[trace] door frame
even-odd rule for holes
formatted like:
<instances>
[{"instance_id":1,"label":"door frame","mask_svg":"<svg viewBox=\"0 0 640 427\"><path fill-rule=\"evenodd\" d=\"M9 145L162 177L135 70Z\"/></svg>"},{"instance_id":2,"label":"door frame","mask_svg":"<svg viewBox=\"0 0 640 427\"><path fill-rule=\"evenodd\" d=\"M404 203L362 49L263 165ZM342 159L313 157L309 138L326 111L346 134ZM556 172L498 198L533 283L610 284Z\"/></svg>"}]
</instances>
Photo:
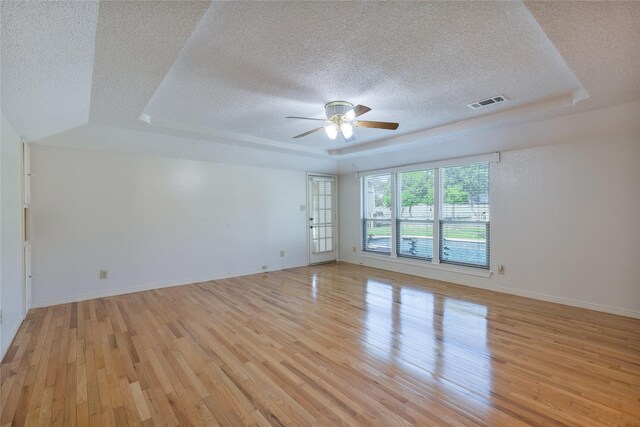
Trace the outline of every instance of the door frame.
<instances>
[{"instance_id":1,"label":"door frame","mask_svg":"<svg viewBox=\"0 0 640 427\"><path fill-rule=\"evenodd\" d=\"M22 273L23 278L22 283L22 315L25 317L32 305L31 297L32 275L32 267L31 240L32 236L31 217L31 161L30 148L26 139L22 137L22 211L21 215L22 223Z\"/></svg>"},{"instance_id":2,"label":"door frame","mask_svg":"<svg viewBox=\"0 0 640 427\"><path fill-rule=\"evenodd\" d=\"M338 175L327 173L321 173L307 172L305 178L306 205L304 227L305 225L305 230L307 250L307 265L315 265L332 262L335 262L339 260L339 224L338 205L339 201L338 184ZM309 226L309 217L312 207L310 199L311 195L309 190L310 186L310 178L314 176L329 177L334 179L333 199L332 212L334 216L333 229L333 240L335 259L317 263L311 263L312 251L311 244L312 244Z\"/></svg>"}]
</instances>

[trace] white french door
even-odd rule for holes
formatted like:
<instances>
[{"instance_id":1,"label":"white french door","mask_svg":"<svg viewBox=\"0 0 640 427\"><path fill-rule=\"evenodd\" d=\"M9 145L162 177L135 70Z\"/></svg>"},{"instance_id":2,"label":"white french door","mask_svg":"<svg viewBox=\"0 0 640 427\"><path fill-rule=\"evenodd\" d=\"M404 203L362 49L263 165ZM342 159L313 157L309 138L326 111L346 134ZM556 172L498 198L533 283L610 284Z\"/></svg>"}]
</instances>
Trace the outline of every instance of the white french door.
<instances>
[{"instance_id":1,"label":"white french door","mask_svg":"<svg viewBox=\"0 0 640 427\"><path fill-rule=\"evenodd\" d=\"M308 220L309 264L315 264L335 261L337 257L337 237L336 216L337 212L336 199L336 176L316 175L308 174Z\"/></svg>"}]
</instances>

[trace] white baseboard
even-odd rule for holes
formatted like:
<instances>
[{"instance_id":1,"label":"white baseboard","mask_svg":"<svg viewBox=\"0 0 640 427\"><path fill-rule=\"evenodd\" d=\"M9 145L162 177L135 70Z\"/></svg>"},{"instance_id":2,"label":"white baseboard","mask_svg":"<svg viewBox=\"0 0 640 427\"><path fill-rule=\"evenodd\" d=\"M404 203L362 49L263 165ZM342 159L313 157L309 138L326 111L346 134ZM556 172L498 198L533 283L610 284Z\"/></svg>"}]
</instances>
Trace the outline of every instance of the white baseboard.
<instances>
[{"instance_id":1,"label":"white baseboard","mask_svg":"<svg viewBox=\"0 0 640 427\"><path fill-rule=\"evenodd\" d=\"M429 278L430 279L443 281L466 286L535 299L569 306L587 309L632 318L640 319L640 312L632 310L604 305L595 303L551 295L530 291L520 290L499 286L492 285L481 282L481 278L476 278L472 276L466 276L463 278L450 276L444 271L430 271L420 275L402 271L402 266L391 268L384 264L376 262L371 263L366 260L362 263L358 263L342 260L341 262L351 263L357 265L362 265L389 271Z\"/></svg>"},{"instance_id":2,"label":"white baseboard","mask_svg":"<svg viewBox=\"0 0 640 427\"><path fill-rule=\"evenodd\" d=\"M37 308L46 307L73 302L76 302L131 293L163 288L186 285L223 279L250 275L306 266L307 264L298 264L284 265L277 269L263 270L256 270L246 271L229 274L187 279L177 281L158 283L147 284L123 288L106 290L106 291L54 298L33 301L32 308Z\"/></svg>"},{"instance_id":3,"label":"white baseboard","mask_svg":"<svg viewBox=\"0 0 640 427\"><path fill-rule=\"evenodd\" d=\"M640 312L621 308L572 299L534 292L516 290L508 288L494 286L482 286L483 289L492 290L499 292L550 302L574 307L587 309L632 318L640 319Z\"/></svg>"},{"instance_id":4,"label":"white baseboard","mask_svg":"<svg viewBox=\"0 0 640 427\"><path fill-rule=\"evenodd\" d=\"M22 323L26 316L21 313L19 317L9 330L7 335L2 337L2 342L0 346L0 362L4 357L4 356L11 345Z\"/></svg>"},{"instance_id":5,"label":"white baseboard","mask_svg":"<svg viewBox=\"0 0 640 427\"><path fill-rule=\"evenodd\" d=\"M633 318L640 319L640 312L626 309L608 306L600 304L545 294L531 291L519 290L498 286L490 286L483 284L475 284L459 283L463 285L513 295L564 305L596 311Z\"/></svg>"},{"instance_id":6,"label":"white baseboard","mask_svg":"<svg viewBox=\"0 0 640 427\"><path fill-rule=\"evenodd\" d=\"M457 278L453 279L450 275L442 274L446 272L435 271L430 274L419 276L466 286L555 303L633 318L640 319L640 312L626 309L545 294L531 291L518 290L499 286L488 285L479 281L470 276L463 279ZM233 274L187 279L179 281L149 284L117 289L113 289L102 292L77 295L36 301L32 303L32 308L45 307L72 302L82 301L97 298L113 296L149 290L197 283L234 277L263 273L262 269L235 273ZM407 274L399 268L386 268L377 263L370 265L354 263L349 261L342 260L339 262L351 263L355 265L363 265L375 268ZM269 271L275 271L306 266L307 265L299 264L286 265ZM2 344L2 356L12 341L13 335L5 346L5 338ZM13 332L14 336L23 319L20 319Z\"/></svg>"}]
</instances>

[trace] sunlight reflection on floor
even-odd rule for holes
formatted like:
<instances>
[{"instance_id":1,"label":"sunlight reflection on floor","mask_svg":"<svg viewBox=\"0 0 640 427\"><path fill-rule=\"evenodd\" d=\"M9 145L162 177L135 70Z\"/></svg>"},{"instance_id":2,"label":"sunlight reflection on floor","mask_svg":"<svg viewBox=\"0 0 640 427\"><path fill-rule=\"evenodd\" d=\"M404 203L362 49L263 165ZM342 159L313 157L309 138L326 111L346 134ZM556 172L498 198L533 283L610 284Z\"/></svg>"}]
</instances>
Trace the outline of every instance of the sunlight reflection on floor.
<instances>
[{"instance_id":1,"label":"sunlight reflection on floor","mask_svg":"<svg viewBox=\"0 0 640 427\"><path fill-rule=\"evenodd\" d=\"M437 382L445 392L458 394L459 384L474 390L473 404L477 405L479 399L489 401L491 390L491 354L487 341L487 307L478 304L433 294L427 290L414 287L401 287L374 280L368 280L366 284L363 340L365 351L370 355L380 360L384 360L422 380Z\"/></svg>"}]
</instances>

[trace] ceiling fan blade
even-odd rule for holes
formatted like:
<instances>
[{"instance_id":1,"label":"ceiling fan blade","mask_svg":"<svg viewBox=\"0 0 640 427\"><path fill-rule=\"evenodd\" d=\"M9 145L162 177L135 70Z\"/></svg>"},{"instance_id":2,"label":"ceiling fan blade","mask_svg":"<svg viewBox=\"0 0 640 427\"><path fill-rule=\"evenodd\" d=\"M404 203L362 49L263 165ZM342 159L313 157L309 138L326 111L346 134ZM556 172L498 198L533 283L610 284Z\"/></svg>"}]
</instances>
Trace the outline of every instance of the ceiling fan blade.
<instances>
[{"instance_id":1,"label":"ceiling fan blade","mask_svg":"<svg viewBox=\"0 0 640 427\"><path fill-rule=\"evenodd\" d=\"M363 105L358 105L352 110L354 110L355 116L356 117L360 116L372 110L368 107Z\"/></svg>"},{"instance_id":2,"label":"ceiling fan blade","mask_svg":"<svg viewBox=\"0 0 640 427\"><path fill-rule=\"evenodd\" d=\"M371 121L357 121L353 123L358 127L371 128L376 128L381 129L394 130L400 127L398 123L387 122Z\"/></svg>"},{"instance_id":3,"label":"ceiling fan blade","mask_svg":"<svg viewBox=\"0 0 640 427\"><path fill-rule=\"evenodd\" d=\"M322 129L324 129L324 127L318 127L320 128L313 129L304 133L298 135L293 137L294 138L300 138L306 136L310 134L318 131Z\"/></svg>"},{"instance_id":4,"label":"ceiling fan blade","mask_svg":"<svg viewBox=\"0 0 640 427\"><path fill-rule=\"evenodd\" d=\"M288 116L284 118L299 119L309 120L318 121L327 121L327 119L310 118L306 117L290 116Z\"/></svg>"}]
</instances>

